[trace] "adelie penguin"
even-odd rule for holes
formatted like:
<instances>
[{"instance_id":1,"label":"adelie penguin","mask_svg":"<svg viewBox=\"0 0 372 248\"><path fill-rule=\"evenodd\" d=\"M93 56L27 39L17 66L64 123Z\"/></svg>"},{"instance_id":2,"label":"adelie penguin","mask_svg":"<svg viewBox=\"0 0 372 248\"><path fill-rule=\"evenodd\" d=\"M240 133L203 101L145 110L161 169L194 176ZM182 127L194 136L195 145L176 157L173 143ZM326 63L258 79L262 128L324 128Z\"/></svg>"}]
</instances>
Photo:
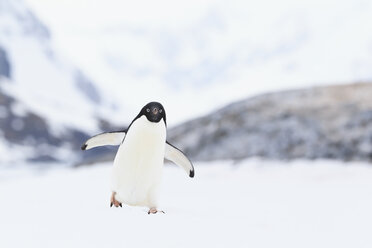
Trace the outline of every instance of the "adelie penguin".
<instances>
[{"instance_id":1,"label":"adelie penguin","mask_svg":"<svg viewBox=\"0 0 372 248\"><path fill-rule=\"evenodd\" d=\"M158 212L157 205L157 195L162 176L162 170L165 158L173 162L181 167L188 173L189 177L194 177L194 168L191 162L182 151L166 141L166 114L162 105L157 102L150 102L142 108L138 115L133 120L126 131L116 131L99 134L87 140L82 146L82 150L87 150L96 147L110 145L119 145L114 161L111 178L111 188L112 192L110 206L122 207L122 203L133 206L147 206L149 209L148 213L154 214Z\"/></svg>"}]
</instances>

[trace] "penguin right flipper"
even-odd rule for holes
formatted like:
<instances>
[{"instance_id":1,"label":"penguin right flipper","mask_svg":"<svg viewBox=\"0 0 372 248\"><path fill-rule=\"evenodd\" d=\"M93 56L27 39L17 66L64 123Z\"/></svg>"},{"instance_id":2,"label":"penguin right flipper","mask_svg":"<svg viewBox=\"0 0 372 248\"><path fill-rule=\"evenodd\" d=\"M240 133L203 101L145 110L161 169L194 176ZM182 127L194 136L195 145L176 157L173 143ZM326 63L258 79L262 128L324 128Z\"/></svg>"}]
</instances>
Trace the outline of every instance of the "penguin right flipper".
<instances>
[{"instance_id":1,"label":"penguin right flipper","mask_svg":"<svg viewBox=\"0 0 372 248\"><path fill-rule=\"evenodd\" d=\"M178 148L171 144L167 141L166 143L165 154L165 158L171 161L177 165L181 167L188 173L189 177L194 177L194 168L192 163L182 151Z\"/></svg>"},{"instance_id":2,"label":"penguin right flipper","mask_svg":"<svg viewBox=\"0 0 372 248\"><path fill-rule=\"evenodd\" d=\"M99 134L94 136L90 138L82 145L81 149L84 150L88 150L95 147L111 145L111 146L120 145L125 137L126 133L125 131L116 131L112 132L108 132Z\"/></svg>"}]
</instances>

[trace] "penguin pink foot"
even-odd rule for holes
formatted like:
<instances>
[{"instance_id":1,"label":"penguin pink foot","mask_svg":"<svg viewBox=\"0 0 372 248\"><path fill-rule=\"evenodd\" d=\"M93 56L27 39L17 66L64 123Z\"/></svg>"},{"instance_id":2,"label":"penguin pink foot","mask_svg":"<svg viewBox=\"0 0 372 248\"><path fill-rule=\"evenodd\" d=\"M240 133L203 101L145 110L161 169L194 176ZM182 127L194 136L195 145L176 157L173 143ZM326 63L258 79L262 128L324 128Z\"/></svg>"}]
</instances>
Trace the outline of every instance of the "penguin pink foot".
<instances>
[{"instance_id":1,"label":"penguin pink foot","mask_svg":"<svg viewBox=\"0 0 372 248\"><path fill-rule=\"evenodd\" d=\"M153 207L154 208L150 208L148 212L148 214L155 214L159 212L161 213L165 213L165 212L160 210L160 211Z\"/></svg>"},{"instance_id":2,"label":"penguin pink foot","mask_svg":"<svg viewBox=\"0 0 372 248\"><path fill-rule=\"evenodd\" d=\"M122 207L122 203L116 200L115 198L116 192L112 192L110 206L111 208L114 204L115 207L120 207L118 206Z\"/></svg>"}]
</instances>

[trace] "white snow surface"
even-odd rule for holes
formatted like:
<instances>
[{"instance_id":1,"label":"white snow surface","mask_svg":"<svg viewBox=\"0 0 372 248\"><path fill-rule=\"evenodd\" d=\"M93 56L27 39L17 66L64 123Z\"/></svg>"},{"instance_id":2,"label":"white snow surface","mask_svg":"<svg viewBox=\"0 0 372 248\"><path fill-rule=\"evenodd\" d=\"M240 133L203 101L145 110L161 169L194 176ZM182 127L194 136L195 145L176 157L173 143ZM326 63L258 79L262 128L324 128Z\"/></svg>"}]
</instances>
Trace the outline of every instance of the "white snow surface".
<instances>
[{"instance_id":1,"label":"white snow surface","mask_svg":"<svg viewBox=\"0 0 372 248\"><path fill-rule=\"evenodd\" d=\"M195 163L196 174L194 179L188 178L182 169L166 165L161 197L161 208L166 214L147 215L146 209L126 206L117 209L109 207L109 182L110 164L103 164L75 169L53 169L39 173L34 170L22 173L23 169L17 169L18 173L7 173L4 169L0 182L0 247L72 247L249 247L315 247L319 248L339 247L372 247L372 237L370 233L372 226L372 168L369 164L326 161L295 161L288 164L283 162L269 162L251 158L238 164L227 162Z\"/></svg>"}]
</instances>

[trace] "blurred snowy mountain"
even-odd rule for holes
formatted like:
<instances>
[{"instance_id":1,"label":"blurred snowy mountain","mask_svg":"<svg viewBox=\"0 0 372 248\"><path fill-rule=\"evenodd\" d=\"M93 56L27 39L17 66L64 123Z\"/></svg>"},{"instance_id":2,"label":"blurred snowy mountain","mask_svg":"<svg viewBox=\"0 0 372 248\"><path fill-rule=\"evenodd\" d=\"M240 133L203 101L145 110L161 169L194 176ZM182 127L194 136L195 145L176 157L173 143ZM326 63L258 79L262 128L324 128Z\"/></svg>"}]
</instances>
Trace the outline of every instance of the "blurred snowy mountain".
<instances>
[{"instance_id":1,"label":"blurred snowy mountain","mask_svg":"<svg viewBox=\"0 0 372 248\"><path fill-rule=\"evenodd\" d=\"M175 143L195 160L240 160L249 157L261 157L278 160L303 159L333 159L349 161L353 160L372 161L372 83L332 86L272 93L258 96L234 103L203 117L185 123L171 130L169 134L169 140Z\"/></svg>"},{"instance_id":2,"label":"blurred snowy mountain","mask_svg":"<svg viewBox=\"0 0 372 248\"><path fill-rule=\"evenodd\" d=\"M208 113L234 101L270 91L333 84L372 80L372 4L370 0L306 0L300 1L286 0L280 1L270 0L256 1L234 0L229 1L209 0L204 1L192 0L182 2L169 0L149 1L145 0L133 1L111 0L26 0L52 30L54 43L69 58L92 77L101 93L114 102L121 120L114 120L120 123L130 110L132 116L147 102L153 100L161 101L167 109L170 126Z\"/></svg>"},{"instance_id":3,"label":"blurred snowy mountain","mask_svg":"<svg viewBox=\"0 0 372 248\"><path fill-rule=\"evenodd\" d=\"M92 82L80 70L73 66L69 62L62 59L50 43L50 34L47 27L39 21L37 17L27 8L23 1L5 0L0 0L0 136L1 162L37 161L74 161L78 158L76 150L87 136L85 133L99 130L103 117L100 106L104 106L104 100Z\"/></svg>"},{"instance_id":4,"label":"blurred snowy mountain","mask_svg":"<svg viewBox=\"0 0 372 248\"><path fill-rule=\"evenodd\" d=\"M34 161L60 161L72 163L81 162L82 156L107 158L112 156L112 151L101 149L82 154L77 151L83 139L98 132L123 128L146 102L156 100L163 103L167 111L169 127L200 116L209 123L214 123L215 112L205 115L231 102L264 92L287 88L299 88L315 84L344 83L372 78L372 3L368 1L312 1L299 3L266 1L251 4L244 1L232 1L228 6L219 1L190 1L181 4L166 0L154 3L141 1L133 3L114 0L94 0L88 1L58 0L48 1L26 0L0 0L0 140L1 162ZM247 156L260 155L274 158L279 157L255 152L251 152L219 156L216 151L224 148L226 144L216 143L206 150L204 145L209 139L195 140L193 144L187 136L197 134L199 130L190 130L185 124L170 131L170 137L183 146L194 158L205 160L220 158L240 159ZM197 120L190 122L202 131L207 128ZM211 139L220 134L211 132ZM239 142L232 137L231 142ZM209 149L217 149L208 154Z\"/></svg>"}]
</instances>

